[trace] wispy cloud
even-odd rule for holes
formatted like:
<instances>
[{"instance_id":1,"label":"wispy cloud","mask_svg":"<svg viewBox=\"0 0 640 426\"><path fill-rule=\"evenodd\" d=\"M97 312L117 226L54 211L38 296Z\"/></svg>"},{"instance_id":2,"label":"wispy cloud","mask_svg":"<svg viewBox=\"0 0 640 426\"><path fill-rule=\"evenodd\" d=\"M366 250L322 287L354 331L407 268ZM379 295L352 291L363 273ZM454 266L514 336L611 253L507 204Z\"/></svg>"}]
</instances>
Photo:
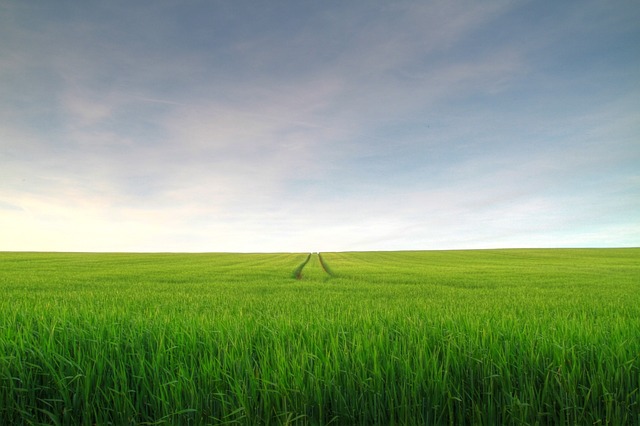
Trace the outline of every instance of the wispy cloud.
<instances>
[{"instance_id":1,"label":"wispy cloud","mask_svg":"<svg viewBox=\"0 0 640 426\"><path fill-rule=\"evenodd\" d=\"M0 249L85 250L325 250L639 244L638 167L640 163L637 71L640 61L633 49L640 37L635 18L640 10L632 1L612 6L590 1L581 5L492 2L453 2L311 5L295 2L267 5L162 1L152 8L120 2L93 4L60 1L56 4L3 4L0 32L0 227L11 230L0 236Z\"/></svg>"}]
</instances>

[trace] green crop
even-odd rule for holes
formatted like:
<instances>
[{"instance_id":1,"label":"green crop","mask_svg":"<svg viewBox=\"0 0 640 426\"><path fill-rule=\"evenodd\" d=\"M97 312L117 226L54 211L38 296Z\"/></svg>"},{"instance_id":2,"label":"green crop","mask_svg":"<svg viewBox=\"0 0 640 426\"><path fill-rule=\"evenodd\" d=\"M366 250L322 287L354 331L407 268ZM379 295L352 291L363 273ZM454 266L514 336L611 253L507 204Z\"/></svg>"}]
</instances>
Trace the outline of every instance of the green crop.
<instances>
[{"instance_id":1,"label":"green crop","mask_svg":"<svg viewBox=\"0 0 640 426\"><path fill-rule=\"evenodd\" d=\"M640 424L640 249L570 249L296 254L100 254L0 253L0 424L196 424Z\"/></svg>"}]
</instances>

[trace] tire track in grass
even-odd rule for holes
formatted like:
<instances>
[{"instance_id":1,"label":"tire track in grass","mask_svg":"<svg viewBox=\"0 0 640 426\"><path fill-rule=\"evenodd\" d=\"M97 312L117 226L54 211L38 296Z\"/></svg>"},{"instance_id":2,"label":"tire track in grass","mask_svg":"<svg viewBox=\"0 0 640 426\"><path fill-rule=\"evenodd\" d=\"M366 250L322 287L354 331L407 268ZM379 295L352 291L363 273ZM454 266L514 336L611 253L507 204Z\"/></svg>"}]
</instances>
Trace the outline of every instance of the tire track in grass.
<instances>
[{"instance_id":1,"label":"tire track in grass","mask_svg":"<svg viewBox=\"0 0 640 426\"><path fill-rule=\"evenodd\" d=\"M328 275L332 277L335 276L334 272L330 269L326 262L323 258L321 254L321 253L316 254L318 255L319 261L322 268Z\"/></svg>"},{"instance_id":2,"label":"tire track in grass","mask_svg":"<svg viewBox=\"0 0 640 426\"><path fill-rule=\"evenodd\" d=\"M306 259L293 271L292 276L299 280L306 278L314 280L315 279L319 279L324 275L327 279L332 277L335 275L324 260L320 253L309 253ZM312 268L309 272L309 274L302 274L306 266L307 269ZM310 262L311 266L307 266Z\"/></svg>"},{"instance_id":3,"label":"tire track in grass","mask_svg":"<svg viewBox=\"0 0 640 426\"><path fill-rule=\"evenodd\" d=\"M307 264L311 258L311 253L309 253L304 261L294 269L293 274L292 272L292 277L299 280L302 279L302 271Z\"/></svg>"}]
</instances>

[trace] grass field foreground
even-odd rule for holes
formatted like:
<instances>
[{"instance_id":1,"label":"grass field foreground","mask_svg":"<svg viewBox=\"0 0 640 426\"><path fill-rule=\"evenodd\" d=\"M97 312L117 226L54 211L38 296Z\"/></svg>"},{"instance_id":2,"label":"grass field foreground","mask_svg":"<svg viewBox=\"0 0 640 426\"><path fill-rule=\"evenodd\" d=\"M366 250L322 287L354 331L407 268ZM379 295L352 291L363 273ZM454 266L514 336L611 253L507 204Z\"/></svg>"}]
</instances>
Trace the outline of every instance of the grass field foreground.
<instances>
[{"instance_id":1,"label":"grass field foreground","mask_svg":"<svg viewBox=\"0 0 640 426\"><path fill-rule=\"evenodd\" d=\"M0 424L473 424L640 424L640 249L570 249L344 253L302 254L94 254L0 253Z\"/></svg>"}]
</instances>

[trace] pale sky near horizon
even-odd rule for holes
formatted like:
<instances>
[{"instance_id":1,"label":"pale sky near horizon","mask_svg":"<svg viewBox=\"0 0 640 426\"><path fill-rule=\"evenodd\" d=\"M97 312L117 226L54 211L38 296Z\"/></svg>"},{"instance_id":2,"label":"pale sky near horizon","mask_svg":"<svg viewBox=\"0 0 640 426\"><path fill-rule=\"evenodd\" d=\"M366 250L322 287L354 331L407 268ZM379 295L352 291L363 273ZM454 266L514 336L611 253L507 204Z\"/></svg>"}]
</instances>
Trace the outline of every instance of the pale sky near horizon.
<instances>
[{"instance_id":1,"label":"pale sky near horizon","mask_svg":"<svg viewBox=\"0 0 640 426\"><path fill-rule=\"evenodd\" d=\"M0 251L238 251L242 252L448 249L511 247L612 247L640 245L640 3L636 1L268 1L22 1L0 0Z\"/></svg>"}]
</instances>

